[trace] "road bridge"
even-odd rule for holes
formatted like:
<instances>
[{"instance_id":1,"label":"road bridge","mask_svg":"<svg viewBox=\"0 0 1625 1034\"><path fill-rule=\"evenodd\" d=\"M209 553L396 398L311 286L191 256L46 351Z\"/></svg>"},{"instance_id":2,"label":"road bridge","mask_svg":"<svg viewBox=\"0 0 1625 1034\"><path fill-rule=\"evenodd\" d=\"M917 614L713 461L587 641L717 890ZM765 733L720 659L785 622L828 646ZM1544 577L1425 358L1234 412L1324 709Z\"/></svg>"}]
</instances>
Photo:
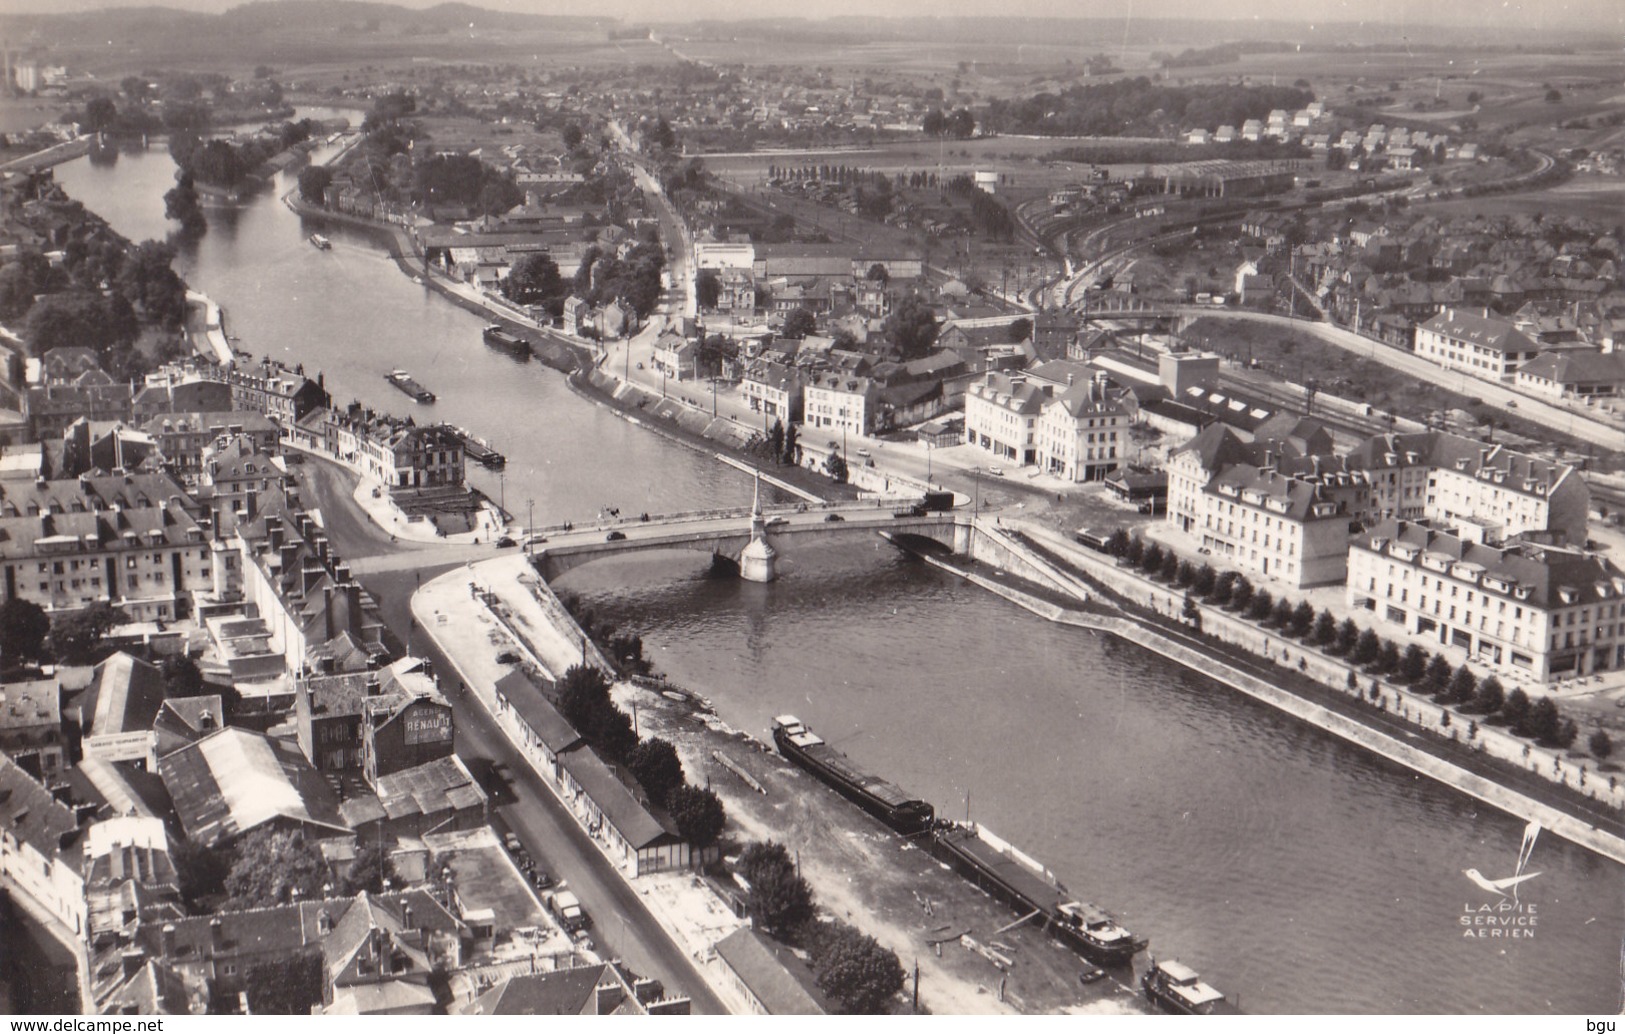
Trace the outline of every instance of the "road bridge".
<instances>
[{"instance_id":1,"label":"road bridge","mask_svg":"<svg viewBox=\"0 0 1625 1034\"><path fill-rule=\"evenodd\" d=\"M701 551L734 565L751 538L751 514L747 511L702 519L624 523L607 532L601 529L557 534L532 549L541 575L550 581L572 569L605 557L643 551L682 549ZM886 510L815 511L777 516L767 524L766 535L780 553L807 544L874 538L880 530L932 540L953 552L964 553L969 549L970 521L945 512L897 516Z\"/></svg>"}]
</instances>

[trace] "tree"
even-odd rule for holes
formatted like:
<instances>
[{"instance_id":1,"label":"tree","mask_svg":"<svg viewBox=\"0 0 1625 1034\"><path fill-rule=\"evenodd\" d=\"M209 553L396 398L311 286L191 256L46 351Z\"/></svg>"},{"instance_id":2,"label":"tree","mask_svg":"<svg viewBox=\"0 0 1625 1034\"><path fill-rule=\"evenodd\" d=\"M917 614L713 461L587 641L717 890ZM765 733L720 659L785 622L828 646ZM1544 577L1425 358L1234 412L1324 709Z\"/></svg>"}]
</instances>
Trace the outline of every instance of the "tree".
<instances>
[{"instance_id":1,"label":"tree","mask_svg":"<svg viewBox=\"0 0 1625 1034\"><path fill-rule=\"evenodd\" d=\"M656 121L648 133L648 141L659 149L668 150L676 146L676 136L671 126L665 117L661 116Z\"/></svg>"},{"instance_id":2,"label":"tree","mask_svg":"<svg viewBox=\"0 0 1625 1034\"><path fill-rule=\"evenodd\" d=\"M1173 583L1178 577L1181 562L1174 551L1170 550L1164 554L1158 575L1164 582Z\"/></svg>"},{"instance_id":3,"label":"tree","mask_svg":"<svg viewBox=\"0 0 1625 1034\"><path fill-rule=\"evenodd\" d=\"M1232 590L1230 602L1231 608L1238 612L1248 609L1254 597L1254 588L1251 582L1244 576L1238 576Z\"/></svg>"},{"instance_id":4,"label":"tree","mask_svg":"<svg viewBox=\"0 0 1625 1034\"><path fill-rule=\"evenodd\" d=\"M561 138L566 150L573 150L581 144L584 135L581 126L573 121L565 125L561 131Z\"/></svg>"},{"instance_id":5,"label":"tree","mask_svg":"<svg viewBox=\"0 0 1625 1034\"><path fill-rule=\"evenodd\" d=\"M325 984L323 958L319 948L311 947L286 955L272 957L246 965L243 972L243 981L250 1011L256 1015L310 1015L311 1008L322 1004Z\"/></svg>"},{"instance_id":6,"label":"tree","mask_svg":"<svg viewBox=\"0 0 1625 1034\"><path fill-rule=\"evenodd\" d=\"M302 199L311 204L322 205L326 203L326 192L334 178L331 169L323 165L309 165L301 171L298 177L298 187Z\"/></svg>"},{"instance_id":7,"label":"tree","mask_svg":"<svg viewBox=\"0 0 1625 1034\"><path fill-rule=\"evenodd\" d=\"M837 483L846 483L849 474L846 461L837 453L832 451L826 458L824 468L828 476Z\"/></svg>"},{"instance_id":8,"label":"tree","mask_svg":"<svg viewBox=\"0 0 1625 1034\"><path fill-rule=\"evenodd\" d=\"M695 287L698 306L704 310L711 310L716 308L720 298L721 282L714 270L706 269L698 272L695 281Z\"/></svg>"},{"instance_id":9,"label":"tree","mask_svg":"<svg viewBox=\"0 0 1625 1034\"><path fill-rule=\"evenodd\" d=\"M117 279L118 290L144 313L149 320L166 328L178 330L186 319L186 285L172 267L176 252L174 245L167 242L147 240L126 251L120 266Z\"/></svg>"},{"instance_id":10,"label":"tree","mask_svg":"<svg viewBox=\"0 0 1625 1034\"><path fill-rule=\"evenodd\" d=\"M890 278L888 270L884 263L879 262L875 262L868 269L865 276L866 280L884 285L888 283Z\"/></svg>"},{"instance_id":11,"label":"tree","mask_svg":"<svg viewBox=\"0 0 1625 1034\"><path fill-rule=\"evenodd\" d=\"M27 661L40 661L46 658L45 641L51 630L51 621L44 609L34 602L18 597L13 597L0 606L0 667Z\"/></svg>"},{"instance_id":12,"label":"tree","mask_svg":"<svg viewBox=\"0 0 1625 1034\"><path fill-rule=\"evenodd\" d=\"M1142 562L1145 550L1144 540L1137 536L1130 536L1122 556L1133 566L1138 568Z\"/></svg>"},{"instance_id":13,"label":"tree","mask_svg":"<svg viewBox=\"0 0 1625 1034\"><path fill-rule=\"evenodd\" d=\"M630 718L615 705L609 694L609 684L604 674L595 668L575 665L566 671L555 687L560 711L582 735L612 761L623 762L638 744L638 738L632 728ZM601 629L600 635L607 637L614 633L612 628Z\"/></svg>"},{"instance_id":14,"label":"tree","mask_svg":"<svg viewBox=\"0 0 1625 1034\"><path fill-rule=\"evenodd\" d=\"M1399 667L1401 659L1398 647L1392 640L1384 639L1380 651L1377 664L1377 669L1380 674L1391 675L1395 673Z\"/></svg>"},{"instance_id":15,"label":"tree","mask_svg":"<svg viewBox=\"0 0 1625 1034\"><path fill-rule=\"evenodd\" d=\"M1179 587L1183 588L1190 587L1194 582L1196 575L1196 568L1188 560L1180 560L1175 569L1174 583Z\"/></svg>"},{"instance_id":16,"label":"tree","mask_svg":"<svg viewBox=\"0 0 1625 1034\"><path fill-rule=\"evenodd\" d=\"M1357 665L1368 666L1377 662L1381 652L1381 641L1373 630L1367 629L1360 632L1352 653L1352 659Z\"/></svg>"},{"instance_id":17,"label":"tree","mask_svg":"<svg viewBox=\"0 0 1625 1034\"><path fill-rule=\"evenodd\" d=\"M785 426L784 445L781 461L785 464L794 465L799 463L799 455L798 432L796 426L793 422Z\"/></svg>"},{"instance_id":18,"label":"tree","mask_svg":"<svg viewBox=\"0 0 1625 1034\"><path fill-rule=\"evenodd\" d=\"M1356 649L1361 633L1359 626L1350 618L1345 618L1338 626L1335 643L1334 653L1339 656L1347 657Z\"/></svg>"},{"instance_id":19,"label":"tree","mask_svg":"<svg viewBox=\"0 0 1625 1034\"><path fill-rule=\"evenodd\" d=\"M1591 753L1600 761L1606 761L1612 753L1613 747L1610 735L1603 729L1596 729L1589 738L1588 745Z\"/></svg>"},{"instance_id":20,"label":"tree","mask_svg":"<svg viewBox=\"0 0 1625 1034\"><path fill-rule=\"evenodd\" d=\"M236 909L263 907L288 903L297 891L300 896L308 899L320 896L328 878L326 864L316 846L306 840L301 832L262 828L243 838L238 844L225 883L225 890L230 896L229 907Z\"/></svg>"},{"instance_id":21,"label":"tree","mask_svg":"<svg viewBox=\"0 0 1625 1034\"><path fill-rule=\"evenodd\" d=\"M1214 581L1213 590L1210 596L1210 602L1220 606L1226 606L1230 603L1239 575L1232 571L1226 571L1218 574Z\"/></svg>"},{"instance_id":22,"label":"tree","mask_svg":"<svg viewBox=\"0 0 1625 1034\"><path fill-rule=\"evenodd\" d=\"M781 935L796 930L813 917L813 895L810 887L800 875L787 849L775 841L750 843L742 852L737 867L738 874L749 884L751 917L756 924L771 933Z\"/></svg>"},{"instance_id":23,"label":"tree","mask_svg":"<svg viewBox=\"0 0 1625 1034\"><path fill-rule=\"evenodd\" d=\"M1033 329L1033 321L1028 318L1021 318L1012 322L1009 326L1008 332L1009 340L1013 343L1019 343L1027 341L1032 337Z\"/></svg>"},{"instance_id":24,"label":"tree","mask_svg":"<svg viewBox=\"0 0 1625 1034\"><path fill-rule=\"evenodd\" d=\"M1407 646L1400 661L1399 672L1401 679L1409 684L1417 684L1424 678L1428 664L1428 656L1426 651L1419 645L1413 642Z\"/></svg>"},{"instance_id":25,"label":"tree","mask_svg":"<svg viewBox=\"0 0 1625 1034\"><path fill-rule=\"evenodd\" d=\"M923 133L928 136L944 136L947 124L947 118L940 109L933 109L924 115L921 128Z\"/></svg>"},{"instance_id":26,"label":"tree","mask_svg":"<svg viewBox=\"0 0 1625 1034\"><path fill-rule=\"evenodd\" d=\"M805 307L798 307L787 314L782 331L784 337L799 340L815 333L817 329L817 320L815 314Z\"/></svg>"},{"instance_id":27,"label":"tree","mask_svg":"<svg viewBox=\"0 0 1625 1034\"><path fill-rule=\"evenodd\" d=\"M93 348L105 359L107 353L127 348L139 334L139 325L128 300L116 292L104 298L87 290L42 296L29 310L23 328L23 335L34 355L39 356L57 347L82 346Z\"/></svg>"},{"instance_id":28,"label":"tree","mask_svg":"<svg viewBox=\"0 0 1625 1034\"><path fill-rule=\"evenodd\" d=\"M1445 696L1449 693L1452 674L1452 670L1448 661L1442 654L1434 653L1429 661L1423 676L1423 688L1437 698Z\"/></svg>"},{"instance_id":29,"label":"tree","mask_svg":"<svg viewBox=\"0 0 1625 1034\"><path fill-rule=\"evenodd\" d=\"M641 741L628 757L627 764L632 774L654 802L663 803L672 791L686 782L683 766L674 746L665 739L655 737Z\"/></svg>"},{"instance_id":30,"label":"tree","mask_svg":"<svg viewBox=\"0 0 1625 1034\"><path fill-rule=\"evenodd\" d=\"M1284 631L1288 630L1293 618L1294 608L1290 601L1284 596L1276 602L1269 620L1270 624Z\"/></svg>"},{"instance_id":31,"label":"tree","mask_svg":"<svg viewBox=\"0 0 1625 1034\"><path fill-rule=\"evenodd\" d=\"M784 425L781 419L776 418L768 434L768 453L776 458L782 456L785 434Z\"/></svg>"},{"instance_id":32,"label":"tree","mask_svg":"<svg viewBox=\"0 0 1625 1034\"><path fill-rule=\"evenodd\" d=\"M1255 622L1261 624L1269 620L1275 609L1275 602L1268 590L1260 588L1252 595L1247 615Z\"/></svg>"},{"instance_id":33,"label":"tree","mask_svg":"<svg viewBox=\"0 0 1625 1034\"><path fill-rule=\"evenodd\" d=\"M1561 718L1557 705L1549 696L1543 696L1533 702L1524 729L1525 733L1544 745L1555 746L1557 742Z\"/></svg>"},{"instance_id":34,"label":"tree","mask_svg":"<svg viewBox=\"0 0 1625 1034\"><path fill-rule=\"evenodd\" d=\"M894 354L900 361L907 361L928 355L936 341L940 328L936 316L927 303L917 295L908 295L902 299L883 323L882 331Z\"/></svg>"},{"instance_id":35,"label":"tree","mask_svg":"<svg viewBox=\"0 0 1625 1034\"><path fill-rule=\"evenodd\" d=\"M1472 698L1475 710L1487 715L1501 711L1507 702L1506 694L1499 680L1492 675L1488 677L1478 686ZM1453 680L1451 688L1451 699L1461 699L1457 694L1457 684ZM1466 670L1463 665L1461 672ZM1457 674L1459 679L1460 671Z\"/></svg>"},{"instance_id":36,"label":"tree","mask_svg":"<svg viewBox=\"0 0 1625 1034\"><path fill-rule=\"evenodd\" d=\"M956 110L947 118L945 130L948 135L957 139L967 139L973 135L976 125L975 119L967 109L961 108Z\"/></svg>"},{"instance_id":37,"label":"tree","mask_svg":"<svg viewBox=\"0 0 1625 1034\"><path fill-rule=\"evenodd\" d=\"M199 236L207 230L207 224L191 172L183 171L178 178L177 185L164 195L166 219L179 221L183 235L194 237Z\"/></svg>"},{"instance_id":38,"label":"tree","mask_svg":"<svg viewBox=\"0 0 1625 1034\"><path fill-rule=\"evenodd\" d=\"M1500 718L1514 732L1522 735L1530 715L1530 701L1528 696L1521 688L1516 688L1507 694L1500 710Z\"/></svg>"},{"instance_id":39,"label":"tree","mask_svg":"<svg viewBox=\"0 0 1625 1034\"><path fill-rule=\"evenodd\" d=\"M89 133L99 133L112 127L119 116L113 99L98 96L89 100L80 119L82 130Z\"/></svg>"},{"instance_id":40,"label":"tree","mask_svg":"<svg viewBox=\"0 0 1625 1034\"><path fill-rule=\"evenodd\" d=\"M719 839L726 825L726 813L721 800L710 790L684 784L673 790L666 802L666 809L676 824L680 836L694 848L701 849L711 846Z\"/></svg>"},{"instance_id":41,"label":"tree","mask_svg":"<svg viewBox=\"0 0 1625 1034\"><path fill-rule=\"evenodd\" d=\"M1549 104L1555 104L1561 102L1563 94L1555 88L1547 89L1544 95L1544 101Z\"/></svg>"},{"instance_id":42,"label":"tree","mask_svg":"<svg viewBox=\"0 0 1625 1034\"><path fill-rule=\"evenodd\" d=\"M206 689L201 670L189 655L183 653L167 657L160 662L159 667L167 698L188 698L205 695Z\"/></svg>"},{"instance_id":43,"label":"tree","mask_svg":"<svg viewBox=\"0 0 1625 1034\"><path fill-rule=\"evenodd\" d=\"M1162 567L1165 553L1159 543L1152 542L1147 544L1141 553L1140 560L1141 569L1147 572L1158 572Z\"/></svg>"},{"instance_id":44,"label":"tree","mask_svg":"<svg viewBox=\"0 0 1625 1034\"><path fill-rule=\"evenodd\" d=\"M393 886L399 886L401 882L388 851L376 844L368 844L359 848L344 878L343 885L345 894L354 895L364 890L371 894L383 893L385 880Z\"/></svg>"},{"instance_id":45,"label":"tree","mask_svg":"<svg viewBox=\"0 0 1625 1034\"><path fill-rule=\"evenodd\" d=\"M1205 599L1213 597L1217 590L1217 574L1210 564L1204 563L1196 570L1191 583L1192 590Z\"/></svg>"},{"instance_id":46,"label":"tree","mask_svg":"<svg viewBox=\"0 0 1625 1034\"><path fill-rule=\"evenodd\" d=\"M221 853L198 842L177 838L171 842L170 851L171 859L176 871L178 888L184 900L195 908L201 899L222 893L230 865L230 859Z\"/></svg>"},{"instance_id":47,"label":"tree","mask_svg":"<svg viewBox=\"0 0 1625 1034\"><path fill-rule=\"evenodd\" d=\"M1313 643L1324 650L1328 649L1336 643L1338 632L1338 625L1335 618L1328 609L1323 609L1317 616L1312 635Z\"/></svg>"},{"instance_id":48,"label":"tree","mask_svg":"<svg viewBox=\"0 0 1625 1034\"><path fill-rule=\"evenodd\" d=\"M64 615L53 621L50 636L51 650L60 662L72 664L91 663L102 639L111 628L129 621L128 615L105 602L98 601L81 610Z\"/></svg>"},{"instance_id":49,"label":"tree","mask_svg":"<svg viewBox=\"0 0 1625 1034\"><path fill-rule=\"evenodd\" d=\"M567 291L567 287L560 274L556 261L548 254L541 252L532 252L522 256L512 265L508 277L502 281L503 296L522 305L546 305L556 300L562 309L562 301Z\"/></svg>"},{"instance_id":50,"label":"tree","mask_svg":"<svg viewBox=\"0 0 1625 1034\"><path fill-rule=\"evenodd\" d=\"M815 934L811 950L814 977L820 989L846 1014L871 1015L884 1013L904 985L905 973L895 953L879 944L874 938L841 921L820 925Z\"/></svg>"},{"instance_id":51,"label":"tree","mask_svg":"<svg viewBox=\"0 0 1625 1034\"><path fill-rule=\"evenodd\" d=\"M1316 619L1316 613L1312 605L1307 601L1301 601L1292 611L1291 620L1291 631L1294 637L1301 639L1308 639L1313 631Z\"/></svg>"}]
</instances>

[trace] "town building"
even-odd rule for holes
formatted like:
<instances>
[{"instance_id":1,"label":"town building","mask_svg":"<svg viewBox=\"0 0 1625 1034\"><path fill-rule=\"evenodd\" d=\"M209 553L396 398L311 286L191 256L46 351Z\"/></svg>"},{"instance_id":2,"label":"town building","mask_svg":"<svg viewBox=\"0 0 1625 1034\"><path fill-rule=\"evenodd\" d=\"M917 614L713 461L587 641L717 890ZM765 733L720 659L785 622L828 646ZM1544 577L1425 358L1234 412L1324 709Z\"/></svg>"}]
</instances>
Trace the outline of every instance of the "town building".
<instances>
[{"instance_id":1,"label":"town building","mask_svg":"<svg viewBox=\"0 0 1625 1034\"><path fill-rule=\"evenodd\" d=\"M119 606L134 620L174 620L190 613L190 591L211 585L211 552L182 487L166 474L146 473L31 482L0 481L0 600L27 599L54 613L78 610L100 601Z\"/></svg>"},{"instance_id":2,"label":"town building","mask_svg":"<svg viewBox=\"0 0 1625 1034\"><path fill-rule=\"evenodd\" d=\"M151 771L156 763L156 736L152 728L164 699L165 688L158 667L120 651L97 665L89 688L67 709L67 717L76 720L80 733L80 750L83 757L100 759L107 762L136 761Z\"/></svg>"},{"instance_id":3,"label":"town building","mask_svg":"<svg viewBox=\"0 0 1625 1034\"><path fill-rule=\"evenodd\" d=\"M1471 526L1449 531L1435 522L1390 519L1378 523L1354 539L1349 556L1348 598L1352 605L1372 610L1378 617L1428 641L1463 649L1475 663L1509 674L1541 681L1621 669L1625 660L1625 573L1602 557L1579 550L1523 542L1496 546L1480 540Z\"/></svg>"},{"instance_id":4,"label":"town building","mask_svg":"<svg viewBox=\"0 0 1625 1034\"><path fill-rule=\"evenodd\" d=\"M1515 327L1512 323L1460 309L1447 308L1415 328L1415 354L1448 370L1457 370L1479 378L1499 381L1513 379L1525 361L1532 360L1543 350L1540 345Z\"/></svg>"},{"instance_id":5,"label":"town building","mask_svg":"<svg viewBox=\"0 0 1625 1034\"><path fill-rule=\"evenodd\" d=\"M35 779L53 779L65 764L65 745L62 725L61 684L55 676L6 683L0 686L0 750Z\"/></svg>"},{"instance_id":6,"label":"town building","mask_svg":"<svg viewBox=\"0 0 1625 1034\"><path fill-rule=\"evenodd\" d=\"M338 797L319 771L306 760L294 743L238 727L227 727L159 759L157 768L173 801L176 816L189 842L213 847L229 843L260 828L300 831L312 839L349 835L350 829L341 816Z\"/></svg>"},{"instance_id":7,"label":"town building","mask_svg":"<svg viewBox=\"0 0 1625 1034\"><path fill-rule=\"evenodd\" d=\"M747 925L718 940L714 947L718 964L730 989L755 1015L823 1015L826 1011L816 994L806 966L787 949L772 942Z\"/></svg>"},{"instance_id":8,"label":"town building","mask_svg":"<svg viewBox=\"0 0 1625 1034\"><path fill-rule=\"evenodd\" d=\"M875 429L878 416L879 388L870 378L839 373L827 373L814 376L805 383L803 408L804 420L808 427L832 433L837 432L863 436Z\"/></svg>"},{"instance_id":9,"label":"town building","mask_svg":"<svg viewBox=\"0 0 1625 1034\"><path fill-rule=\"evenodd\" d=\"M85 890L82 830L75 811L59 801L51 791L8 757L0 757L0 839L0 874L17 890L73 934L83 936L88 931L88 907Z\"/></svg>"},{"instance_id":10,"label":"town building","mask_svg":"<svg viewBox=\"0 0 1625 1034\"><path fill-rule=\"evenodd\" d=\"M606 844L619 864L632 876L686 868L690 864L691 846L679 836L669 817L653 812L611 768L589 748L565 753L560 762L562 793L571 807Z\"/></svg>"},{"instance_id":11,"label":"town building","mask_svg":"<svg viewBox=\"0 0 1625 1034\"><path fill-rule=\"evenodd\" d=\"M270 418L261 413L245 411L172 413L152 418L140 429L156 443L171 472L183 479L197 475L202 469L205 450L225 437L247 437L262 454L275 455L280 452L280 429Z\"/></svg>"},{"instance_id":12,"label":"town building","mask_svg":"<svg viewBox=\"0 0 1625 1034\"><path fill-rule=\"evenodd\" d=\"M1287 474L1271 463L1261 466L1239 463L1222 470L1203 487L1198 522L1192 534L1199 534L1203 548L1249 572L1281 581L1296 589L1344 582L1351 523L1366 496L1363 476L1351 476L1341 471L1321 473L1317 457L1312 457L1310 469Z\"/></svg>"},{"instance_id":13,"label":"town building","mask_svg":"<svg viewBox=\"0 0 1625 1034\"><path fill-rule=\"evenodd\" d=\"M802 422L805 386L803 374L794 367L764 359L756 359L749 362L740 383L741 393L752 411L763 413L765 418L782 420L785 424Z\"/></svg>"},{"instance_id":14,"label":"town building","mask_svg":"<svg viewBox=\"0 0 1625 1034\"><path fill-rule=\"evenodd\" d=\"M1118 468L1126 450L1128 429L1131 419L1129 408L1109 393L1104 373L1089 380L1075 382L1043 403L1037 427L1038 467L1045 472L1073 482L1101 481Z\"/></svg>"},{"instance_id":15,"label":"town building","mask_svg":"<svg viewBox=\"0 0 1625 1034\"><path fill-rule=\"evenodd\" d=\"M1625 395L1625 352L1606 353L1579 351L1543 352L1521 366L1516 375L1516 384L1520 389L1558 401L1570 399L1615 398Z\"/></svg>"},{"instance_id":16,"label":"town building","mask_svg":"<svg viewBox=\"0 0 1625 1034\"><path fill-rule=\"evenodd\" d=\"M1039 454L1038 423L1052 390L1051 386L1037 384L1018 374L987 373L982 381L970 383L965 392L965 441L991 453L996 457L1023 466L1037 464Z\"/></svg>"}]
</instances>

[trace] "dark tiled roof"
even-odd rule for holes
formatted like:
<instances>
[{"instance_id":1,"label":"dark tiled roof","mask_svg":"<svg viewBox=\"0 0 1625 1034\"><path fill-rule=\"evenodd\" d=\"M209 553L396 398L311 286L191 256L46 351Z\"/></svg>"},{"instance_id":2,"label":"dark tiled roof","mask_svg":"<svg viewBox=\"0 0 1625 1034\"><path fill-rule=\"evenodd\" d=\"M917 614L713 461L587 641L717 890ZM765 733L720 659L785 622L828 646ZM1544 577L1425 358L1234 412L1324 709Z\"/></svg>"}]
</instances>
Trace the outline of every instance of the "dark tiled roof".
<instances>
[{"instance_id":1,"label":"dark tiled roof","mask_svg":"<svg viewBox=\"0 0 1625 1034\"><path fill-rule=\"evenodd\" d=\"M82 854L78 846L80 831L74 812L56 800L50 791L8 757L0 756L0 825L18 841L29 844L44 857L60 861L76 872L82 872Z\"/></svg>"}]
</instances>

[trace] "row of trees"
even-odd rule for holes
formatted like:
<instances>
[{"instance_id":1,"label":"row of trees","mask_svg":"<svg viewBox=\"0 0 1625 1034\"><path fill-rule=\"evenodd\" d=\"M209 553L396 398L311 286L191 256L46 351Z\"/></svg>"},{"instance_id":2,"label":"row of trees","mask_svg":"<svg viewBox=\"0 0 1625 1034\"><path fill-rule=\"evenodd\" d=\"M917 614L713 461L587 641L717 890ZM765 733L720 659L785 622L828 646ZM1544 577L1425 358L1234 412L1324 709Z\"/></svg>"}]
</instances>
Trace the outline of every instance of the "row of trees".
<instances>
[{"instance_id":1,"label":"row of trees","mask_svg":"<svg viewBox=\"0 0 1625 1034\"><path fill-rule=\"evenodd\" d=\"M806 950L817 985L842 1012L852 1014L880 1014L886 1012L904 983L904 972L896 954L851 925L835 919L819 922L814 894L784 845L768 841L751 843L742 851L734 870L749 885L751 916L755 926L779 939Z\"/></svg>"},{"instance_id":2,"label":"row of trees","mask_svg":"<svg viewBox=\"0 0 1625 1034\"><path fill-rule=\"evenodd\" d=\"M1547 696L1533 701L1521 688L1508 691L1494 674L1481 680L1464 664L1453 668L1448 659L1413 642L1403 648L1347 617L1340 622L1327 608L1317 612L1309 602L1274 597L1268 590L1255 587L1245 576L1233 571L1217 572L1208 564L1194 565L1154 542L1148 543L1119 529L1108 542L1108 551L1150 575L1187 592L1185 610L1187 619L1198 619L1197 600L1233 611L1282 636L1293 638L1378 676L1392 679L1469 714L1474 714L1552 749L1568 749L1579 734L1575 721L1562 715L1559 706ZM1604 733L1602 739L1592 738L1592 747L1603 747L1597 756L1604 759L1613 747ZM1469 737L1477 733L1476 722L1469 729Z\"/></svg>"},{"instance_id":3,"label":"row of trees","mask_svg":"<svg viewBox=\"0 0 1625 1034\"><path fill-rule=\"evenodd\" d=\"M658 737L641 742L629 718L610 698L610 683L599 669L577 665L567 670L554 688L558 710L608 761L625 766L636 777L652 803L669 813L681 837L698 850L711 846L721 837L727 816L720 800L711 790L689 785L673 746Z\"/></svg>"},{"instance_id":4,"label":"row of trees","mask_svg":"<svg viewBox=\"0 0 1625 1034\"><path fill-rule=\"evenodd\" d=\"M1191 126L1240 125L1250 118L1263 119L1273 109L1300 110L1314 98L1307 88L1205 84L1198 86L1169 86L1143 76L1104 83L1075 86L1059 93L1042 93L1021 99L992 99L984 123L1000 132L1016 132L1046 135L1159 136Z\"/></svg>"},{"instance_id":5,"label":"row of trees","mask_svg":"<svg viewBox=\"0 0 1625 1034\"><path fill-rule=\"evenodd\" d=\"M304 119L297 122L284 122L274 134L260 136L235 144L219 138L204 140L191 132L175 132L170 135L169 150L178 167L198 182L226 188L234 188L246 183L265 162L285 150L309 139L320 126L312 120Z\"/></svg>"},{"instance_id":6,"label":"row of trees","mask_svg":"<svg viewBox=\"0 0 1625 1034\"><path fill-rule=\"evenodd\" d=\"M969 201L971 226L978 233L990 239L1008 241L1014 237L1015 224L1008 208L1001 200L975 186L969 175L962 174L948 181L947 188L949 192Z\"/></svg>"},{"instance_id":7,"label":"row of trees","mask_svg":"<svg viewBox=\"0 0 1625 1034\"><path fill-rule=\"evenodd\" d=\"M949 114L940 109L933 109L922 118L922 131L926 136L966 139L975 134L976 122L974 117L966 108L957 108Z\"/></svg>"},{"instance_id":8,"label":"row of trees","mask_svg":"<svg viewBox=\"0 0 1625 1034\"><path fill-rule=\"evenodd\" d=\"M640 241L622 258L618 258L594 245L586 250L571 287L575 294L596 305L618 300L631 306L641 318L647 318L658 303L662 286L661 274L665 265L665 253L658 239L658 233L653 226L644 226L640 232Z\"/></svg>"}]
</instances>

